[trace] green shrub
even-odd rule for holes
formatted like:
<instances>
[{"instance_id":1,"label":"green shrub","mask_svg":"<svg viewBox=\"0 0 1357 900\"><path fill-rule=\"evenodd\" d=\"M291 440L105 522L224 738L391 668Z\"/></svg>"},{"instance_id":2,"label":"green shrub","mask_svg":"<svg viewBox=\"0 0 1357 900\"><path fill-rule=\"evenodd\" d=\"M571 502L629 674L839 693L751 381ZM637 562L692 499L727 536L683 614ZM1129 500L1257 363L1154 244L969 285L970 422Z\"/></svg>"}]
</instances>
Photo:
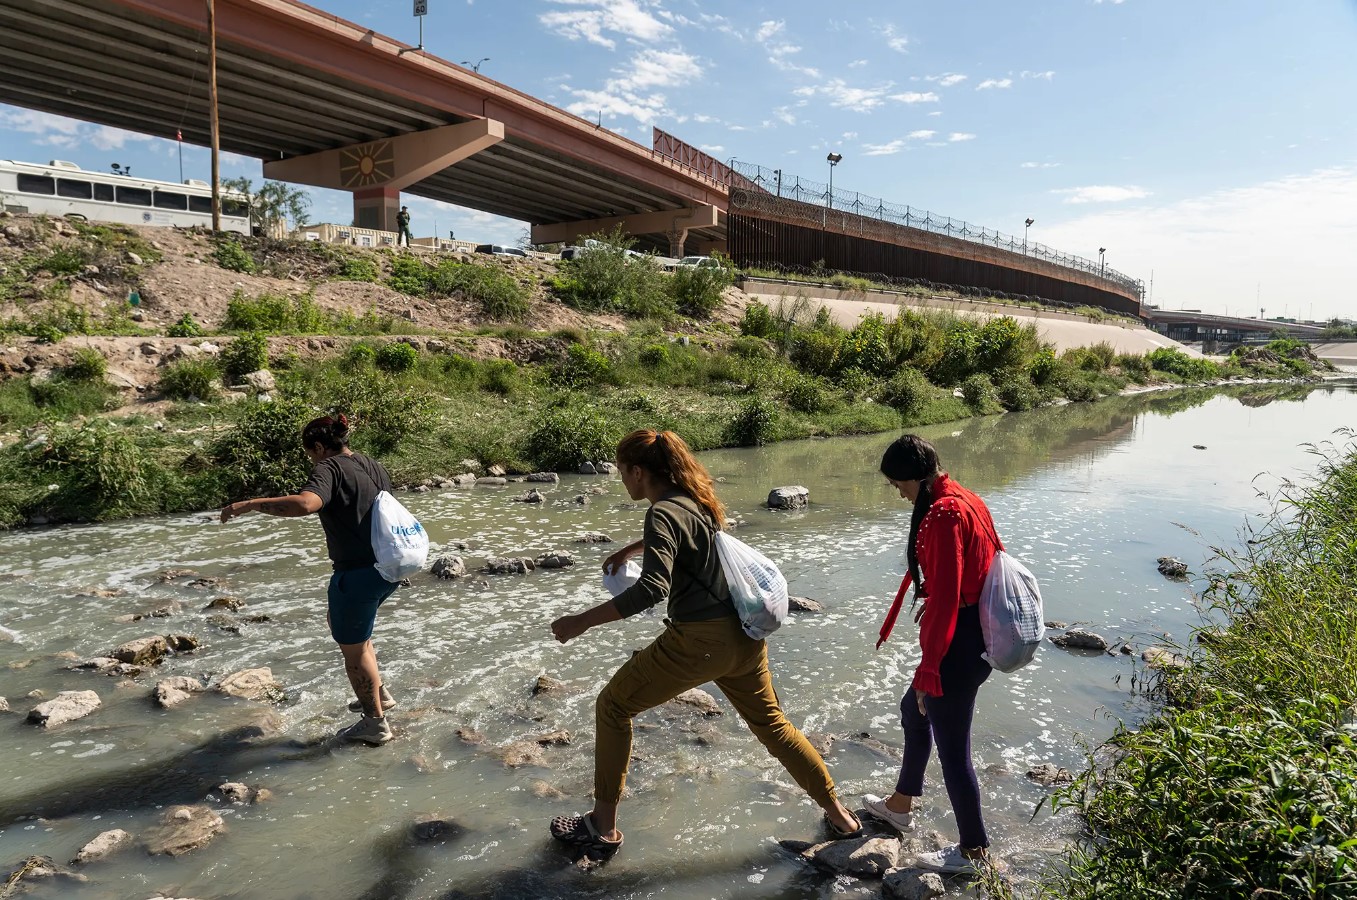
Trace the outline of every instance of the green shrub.
<instances>
[{"instance_id":1,"label":"green shrub","mask_svg":"<svg viewBox=\"0 0 1357 900\"><path fill-rule=\"evenodd\" d=\"M71 362L64 367L65 376L76 381L97 381L102 380L107 371L107 360L101 352L91 347L83 347L75 350Z\"/></svg>"},{"instance_id":2,"label":"green shrub","mask_svg":"<svg viewBox=\"0 0 1357 900\"><path fill-rule=\"evenodd\" d=\"M250 332L239 336L223 347L219 360L223 375L228 384L237 384L246 374L266 368L268 364L268 341L266 335L256 332Z\"/></svg>"},{"instance_id":3,"label":"green shrub","mask_svg":"<svg viewBox=\"0 0 1357 900\"><path fill-rule=\"evenodd\" d=\"M253 255L235 240L228 238L222 238L217 241L213 251L214 259L220 267L233 271L248 274L253 274L258 270Z\"/></svg>"},{"instance_id":4,"label":"green shrub","mask_svg":"<svg viewBox=\"0 0 1357 900\"><path fill-rule=\"evenodd\" d=\"M784 395L788 406L794 410L808 414L814 414L822 411L828 407L828 399L823 384L814 377L802 376L796 378L785 388Z\"/></svg>"},{"instance_id":5,"label":"green shrub","mask_svg":"<svg viewBox=\"0 0 1357 900\"><path fill-rule=\"evenodd\" d=\"M329 316L317 306L311 293L294 296L265 293L251 299L238 289L229 300L223 328L229 331L253 331L278 334L305 334L326 331L331 324Z\"/></svg>"},{"instance_id":6,"label":"green shrub","mask_svg":"<svg viewBox=\"0 0 1357 900\"><path fill-rule=\"evenodd\" d=\"M388 286L402 293L413 296L424 296L428 293L431 277L431 270L422 260L408 253L401 253L392 258L390 266L390 273L387 279Z\"/></svg>"},{"instance_id":7,"label":"green shrub","mask_svg":"<svg viewBox=\"0 0 1357 900\"><path fill-rule=\"evenodd\" d=\"M59 374L48 378L28 381L28 394L33 405L43 411L44 417L62 419L102 412L110 408L118 393L102 380L81 381Z\"/></svg>"},{"instance_id":8,"label":"green shrub","mask_svg":"<svg viewBox=\"0 0 1357 900\"><path fill-rule=\"evenodd\" d=\"M1123 375L1138 383L1145 383L1151 376L1151 366L1145 355L1139 354L1121 354L1116 357L1115 364Z\"/></svg>"},{"instance_id":9,"label":"green shrub","mask_svg":"<svg viewBox=\"0 0 1357 900\"><path fill-rule=\"evenodd\" d=\"M426 292L429 296L459 296L478 305L483 316L495 320L520 321L526 318L530 310L527 290L498 264L465 264L446 259L428 273Z\"/></svg>"},{"instance_id":10,"label":"green shrub","mask_svg":"<svg viewBox=\"0 0 1357 900\"><path fill-rule=\"evenodd\" d=\"M961 385L961 390L963 398L967 404L976 409L981 409L993 402L994 389L993 385L987 376L981 373L974 373L966 378Z\"/></svg>"},{"instance_id":11,"label":"green shrub","mask_svg":"<svg viewBox=\"0 0 1357 900\"><path fill-rule=\"evenodd\" d=\"M594 242L587 251L560 264L560 274L553 283L554 290L566 304L585 311L619 311L633 317L667 319L672 317L676 309L675 300L664 277L652 256L632 256L627 252L634 243L619 226L612 233L594 235L587 239Z\"/></svg>"},{"instance_id":12,"label":"green shrub","mask_svg":"<svg viewBox=\"0 0 1357 900\"><path fill-rule=\"evenodd\" d=\"M637 358L640 363L648 367L657 368L662 366L669 361L670 353L668 346L663 344L652 344L643 348L638 354Z\"/></svg>"},{"instance_id":13,"label":"green shrub","mask_svg":"<svg viewBox=\"0 0 1357 900\"><path fill-rule=\"evenodd\" d=\"M1022 364L1024 353L1024 329L1014 318L1004 316L991 319L980 328L976 343L975 362L982 371L991 372L1014 368Z\"/></svg>"},{"instance_id":14,"label":"green shrub","mask_svg":"<svg viewBox=\"0 0 1357 900\"><path fill-rule=\"evenodd\" d=\"M376 259L366 256L349 256L344 258L340 264L336 279L343 281L370 282L377 282L380 277L380 267Z\"/></svg>"},{"instance_id":15,"label":"green shrub","mask_svg":"<svg viewBox=\"0 0 1357 900\"><path fill-rule=\"evenodd\" d=\"M580 344L574 344L567 348L566 357L558 367L556 374L557 380L564 384L577 387L591 386L605 383L613 379L613 371L611 362L604 354L597 350Z\"/></svg>"},{"instance_id":16,"label":"green shrub","mask_svg":"<svg viewBox=\"0 0 1357 900\"><path fill-rule=\"evenodd\" d=\"M255 496L272 496L290 494L306 481L311 465L302 448L301 429L315 414L315 410L298 400L276 400L268 403L250 401L244 404L244 410L234 426L214 442L209 453L214 472L229 500L237 500Z\"/></svg>"},{"instance_id":17,"label":"green shrub","mask_svg":"<svg viewBox=\"0 0 1357 900\"><path fill-rule=\"evenodd\" d=\"M746 336L767 339L773 339L779 336L783 329L782 325L775 319L769 307L759 301L750 301L746 307L740 325L741 333Z\"/></svg>"},{"instance_id":18,"label":"green shrub","mask_svg":"<svg viewBox=\"0 0 1357 900\"><path fill-rule=\"evenodd\" d=\"M951 324L944 339L942 356L929 373L930 377L939 384L950 386L962 382L975 371L977 350L979 342L976 329L971 322L957 320Z\"/></svg>"},{"instance_id":19,"label":"green shrub","mask_svg":"<svg viewBox=\"0 0 1357 900\"><path fill-rule=\"evenodd\" d=\"M796 368L808 374L822 376L830 375L836 367L840 341L837 336L817 330L799 330L792 342L790 360Z\"/></svg>"},{"instance_id":20,"label":"green shrub","mask_svg":"<svg viewBox=\"0 0 1357 900\"><path fill-rule=\"evenodd\" d=\"M178 321L167 329L168 336L178 338L200 337L204 332L191 313L184 313Z\"/></svg>"},{"instance_id":21,"label":"green shrub","mask_svg":"<svg viewBox=\"0 0 1357 900\"><path fill-rule=\"evenodd\" d=\"M321 396L322 407L345 411L353 423L355 448L379 454L389 454L411 437L428 433L433 424L431 400L426 393L413 386L404 386L393 377L376 371L358 372L341 380ZM389 343L388 347L410 345ZM378 365L382 361L379 350Z\"/></svg>"},{"instance_id":22,"label":"green shrub","mask_svg":"<svg viewBox=\"0 0 1357 900\"><path fill-rule=\"evenodd\" d=\"M840 370L834 377L835 382L848 398L853 402L868 397L880 386L880 382L870 374L862 369L855 366Z\"/></svg>"},{"instance_id":23,"label":"green shrub","mask_svg":"<svg viewBox=\"0 0 1357 900\"><path fill-rule=\"evenodd\" d=\"M1032 358L1028 364L1028 376L1033 383L1040 386L1049 383L1056 370L1057 362L1053 351L1049 348L1042 348Z\"/></svg>"},{"instance_id":24,"label":"green shrub","mask_svg":"<svg viewBox=\"0 0 1357 900\"><path fill-rule=\"evenodd\" d=\"M552 337L569 343L585 343L587 339L587 335L583 329L573 326L567 326L556 330L552 332Z\"/></svg>"},{"instance_id":25,"label":"green shrub","mask_svg":"<svg viewBox=\"0 0 1357 900\"><path fill-rule=\"evenodd\" d=\"M521 386L521 374L519 366L511 360L505 359L495 359L487 361L480 366L480 381L483 388L488 391L503 395L509 395L517 391Z\"/></svg>"},{"instance_id":26,"label":"green shrub","mask_svg":"<svg viewBox=\"0 0 1357 900\"><path fill-rule=\"evenodd\" d=\"M996 393L999 404L1008 411L1027 411L1041 404L1041 393L1024 371L1020 370L1007 370L995 375L998 380Z\"/></svg>"},{"instance_id":27,"label":"green shrub","mask_svg":"<svg viewBox=\"0 0 1357 900\"><path fill-rule=\"evenodd\" d=\"M1082 373L1076 373L1070 377L1063 379L1061 385L1062 392L1067 400L1074 402L1091 402L1099 399L1099 391L1090 378Z\"/></svg>"},{"instance_id":28,"label":"green shrub","mask_svg":"<svg viewBox=\"0 0 1357 900\"><path fill-rule=\"evenodd\" d=\"M766 340L750 335L744 335L731 342L728 349L731 354L747 360L768 360L774 357L775 353Z\"/></svg>"},{"instance_id":29,"label":"green shrub","mask_svg":"<svg viewBox=\"0 0 1357 900\"><path fill-rule=\"evenodd\" d=\"M205 359L184 359L172 363L163 370L158 382L158 388L164 396L177 400L197 400L208 401L217 397L221 374L213 361Z\"/></svg>"},{"instance_id":30,"label":"green shrub","mask_svg":"<svg viewBox=\"0 0 1357 900\"><path fill-rule=\"evenodd\" d=\"M1160 347L1145 356L1152 369L1166 372L1177 380L1185 382L1203 382L1220 376L1219 367L1209 360L1192 357L1175 348Z\"/></svg>"},{"instance_id":31,"label":"green shrub","mask_svg":"<svg viewBox=\"0 0 1357 900\"><path fill-rule=\"evenodd\" d=\"M352 368L366 368L376 365L377 351L375 347L365 342L359 342L351 345L344 355L345 362Z\"/></svg>"},{"instance_id":32,"label":"green shrub","mask_svg":"<svg viewBox=\"0 0 1357 900\"><path fill-rule=\"evenodd\" d=\"M734 284L735 276L733 265L725 257L715 257L721 260L721 266L680 266L674 272L670 281L670 288L679 312L697 318L708 318L722 305L724 290Z\"/></svg>"},{"instance_id":33,"label":"green shrub","mask_svg":"<svg viewBox=\"0 0 1357 900\"><path fill-rule=\"evenodd\" d=\"M886 383L879 400L907 416L916 414L921 410L929 395L935 390L922 372L911 367L902 367Z\"/></svg>"},{"instance_id":34,"label":"green shrub","mask_svg":"<svg viewBox=\"0 0 1357 900\"><path fill-rule=\"evenodd\" d=\"M66 245L54 248L48 255L40 259L32 268L36 271L43 271L56 275L77 275L81 273L89 262L86 256L79 247Z\"/></svg>"},{"instance_id":35,"label":"green shrub","mask_svg":"<svg viewBox=\"0 0 1357 900\"><path fill-rule=\"evenodd\" d=\"M28 451L28 465L43 477L55 482L58 487L41 500L44 509L55 518L98 521L146 512L156 508L156 477L162 471L126 433L104 421L93 421L76 427L57 425L52 429L45 444Z\"/></svg>"},{"instance_id":36,"label":"green shrub","mask_svg":"<svg viewBox=\"0 0 1357 900\"><path fill-rule=\"evenodd\" d=\"M727 426L724 437L725 443L736 446L762 446L773 438L776 422L776 410L774 405L765 399L756 396L746 401L734 418Z\"/></svg>"},{"instance_id":37,"label":"green shrub","mask_svg":"<svg viewBox=\"0 0 1357 900\"><path fill-rule=\"evenodd\" d=\"M835 365L841 368L856 368L873 375L884 375L890 372L894 364L894 359L887 342L884 316L879 313L872 313L863 317L853 329L840 341Z\"/></svg>"},{"instance_id":38,"label":"green shrub","mask_svg":"<svg viewBox=\"0 0 1357 900\"><path fill-rule=\"evenodd\" d=\"M375 362L377 367L388 372L404 372L413 369L418 362L419 352L415 347L402 341L395 341L384 345L376 351Z\"/></svg>"},{"instance_id":39,"label":"green shrub","mask_svg":"<svg viewBox=\"0 0 1357 900\"><path fill-rule=\"evenodd\" d=\"M583 462L611 460L622 435L611 430L594 405L575 403L568 405L549 408L540 413L524 442L524 452L529 461L544 470L576 471Z\"/></svg>"}]
</instances>

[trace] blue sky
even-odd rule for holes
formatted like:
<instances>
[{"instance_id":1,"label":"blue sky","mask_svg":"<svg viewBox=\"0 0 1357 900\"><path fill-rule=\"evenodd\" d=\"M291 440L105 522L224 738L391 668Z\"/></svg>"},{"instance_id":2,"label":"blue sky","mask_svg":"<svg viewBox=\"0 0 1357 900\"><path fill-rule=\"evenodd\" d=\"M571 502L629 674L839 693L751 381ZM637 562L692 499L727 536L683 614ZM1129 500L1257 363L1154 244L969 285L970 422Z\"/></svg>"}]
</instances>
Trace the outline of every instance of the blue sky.
<instances>
[{"instance_id":1,"label":"blue sky","mask_svg":"<svg viewBox=\"0 0 1357 900\"><path fill-rule=\"evenodd\" d=\"M1357 225L1357 0L1316 0L1288 5L1269 0L1060 0L1023 4L985 0L928 4L880 0L732 4L696 0L429 0L425 49L452 62L481 60L481 73L568 109L648 145L653 123L723 159L734 157L824 181L828 151L843 153L835 185L1017 234L1032 216L1031 239L1092 258L1105 245L1108 265L1150 282L1156 305L1250 314L1357 317L1357 297L1350 290ZM172 143L0 106L0 157L34 160L63 157L93 169L118 161L144 176L178 178L177 149ZM523 224L413 199L417 235L452 229L466 239L516 241ZM317 0L321 8L412 44L418 32L409 1ZM313 220L348 221L352 210L346 195L316 190ZM185 176L206 177L207 151L185 147ZM228 158L223 173L259 176L258 161Z\"/></svg>"}]
</instances>

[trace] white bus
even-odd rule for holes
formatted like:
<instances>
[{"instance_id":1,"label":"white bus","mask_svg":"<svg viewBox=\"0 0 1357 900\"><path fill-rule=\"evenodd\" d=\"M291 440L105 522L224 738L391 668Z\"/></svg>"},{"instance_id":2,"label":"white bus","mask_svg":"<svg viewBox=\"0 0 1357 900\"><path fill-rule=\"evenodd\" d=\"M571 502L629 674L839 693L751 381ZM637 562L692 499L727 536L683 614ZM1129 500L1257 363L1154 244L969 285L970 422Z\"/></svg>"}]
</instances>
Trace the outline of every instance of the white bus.
<instances>
[{"instance_id":1,"label":"white bus","mask_svg":"<svg viewBox=\"0 0 1357 900\"><path fill-rule=\"evenodd\" d=\"M187 180L182 184L133 178L126 175L85 171L68 161L52 160L46 166L0 159L0 207L12 212L48 215L124 224L162 226L211 226L211 187L201 180ZM237 194L222 192L221 229L246 234L250 233L249 209L244 197Z\"/></svg>"}]
</instances>

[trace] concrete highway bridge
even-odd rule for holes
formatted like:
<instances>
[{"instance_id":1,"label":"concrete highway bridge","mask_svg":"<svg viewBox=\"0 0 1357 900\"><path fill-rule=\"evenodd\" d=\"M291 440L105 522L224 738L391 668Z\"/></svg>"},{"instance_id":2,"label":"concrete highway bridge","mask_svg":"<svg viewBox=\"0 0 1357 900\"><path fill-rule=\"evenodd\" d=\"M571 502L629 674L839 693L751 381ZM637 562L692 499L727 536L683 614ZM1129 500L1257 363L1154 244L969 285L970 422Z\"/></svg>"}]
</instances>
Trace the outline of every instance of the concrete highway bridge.
<instances>
[{"instance_id":1,"label":"concrete highway bridge","mask_svg":"<svg viewBox=\"0 0 1357 900\"><path fill-rule=\"evenodd\" d=\"M402 191L531 223L534 242L566 242L619 224L643 243L675 256L723 249L739 264L793 268L813 265L1042 298L1067 306L1090 305L1140 315L1140 282L1102 266L957 221L862 197L812 189L791 195L760 174L719 162L658 129L649 148L461 66L294 0L215 0L221 148L262 160L264 177L352 192L355 226L393 231ZM163 137L209 145L208 34L204 0L0 0L0 102Z\"/></svg>"},{"instance_id":2,"label":"concrete highway bridge","mask_svg":"<svg viewBox=\"0 0 1357 900\"><path fill-rule=\"evenodd\" d=\"M1206 314L1196 310L1171 310L1147 308L1144 316L1152 328L1179 342L1212 342L1230 344L1266 339L1279 330L1294 338L1313 341L1322 339L1326 326L1265 319Z\"/></svg>"}]
</instances>

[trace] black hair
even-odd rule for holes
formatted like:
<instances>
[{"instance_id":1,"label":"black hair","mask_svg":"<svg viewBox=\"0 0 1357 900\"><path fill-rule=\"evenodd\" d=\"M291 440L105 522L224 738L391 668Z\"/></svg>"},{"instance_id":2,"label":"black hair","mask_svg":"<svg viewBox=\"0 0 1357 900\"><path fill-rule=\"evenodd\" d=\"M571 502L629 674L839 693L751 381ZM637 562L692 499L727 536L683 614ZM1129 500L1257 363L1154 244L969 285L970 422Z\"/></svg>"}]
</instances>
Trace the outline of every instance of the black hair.
<instances>
[{"instance_id":1,"label":"black hair","mask_svg":"<svg viewBox=\"0 0 1357 900\"><path fill-rule=\"evenodd\" d=\"M935 477L941 472L936 449L927 441L913 434L907 434L897 439L886 449L881 461L880 470L885 477L894 481L921 481L920 492L914 504L907 547L907 560L917 596L922 586L922 580L918 562L917 543L918 530L933 501L932 489Z\"/></svg>"},{"instance_id":2,"label":"black hair","mask_svg":"<svg viewBox=\"0 0 1357 900\"><path fill-rule=\"evenodd\" d=\"M306 424L302 431L302 442L304 447L309 449L318 444L332 451L341 451L348 446L350 431L349 419L341 413L335 416L326 416L314 419Z\"/></svg>"}]
</instances>

